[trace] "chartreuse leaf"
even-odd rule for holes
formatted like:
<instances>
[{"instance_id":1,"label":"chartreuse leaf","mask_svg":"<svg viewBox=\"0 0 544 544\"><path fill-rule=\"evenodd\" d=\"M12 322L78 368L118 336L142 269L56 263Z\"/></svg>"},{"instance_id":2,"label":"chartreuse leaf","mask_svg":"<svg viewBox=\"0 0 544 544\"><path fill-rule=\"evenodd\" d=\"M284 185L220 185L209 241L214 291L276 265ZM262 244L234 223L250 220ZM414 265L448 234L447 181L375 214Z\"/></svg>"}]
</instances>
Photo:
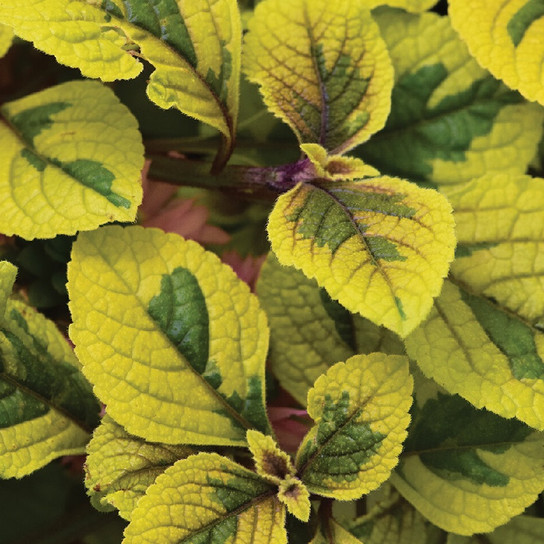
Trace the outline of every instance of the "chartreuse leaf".
<instances>
[{"instance_id":1,"label":"chartreuse leaf","mask_svg":"<svg viewBox=\"0 0 544 544\"><path fill-rule=\"evenodd\" d=\"M544 3L540 0L505 0L499 3L492 0L476 0L468 4L462 0L449 0L449 13L454 27L466 43L478 62L496 77L501 79L509 86L520 91L529 100L544 103L544 81L542 75L542 62L544 55L544 43L542 36L544 29Z\"/></svg>"},{"instance_id":2,"label":"chartreuse leaf","mask_svg":"<svg viewBox=\"0 0 544 544\"><path fill-rule=\"evenodd\" d=\"M368 355L357 355L332 367L317 380L308 394L308 413L316 423L302 441L297 453L296 464L299 476L310 492L342 500L356 499L375 489L389 477L391 471L397 463L410 419L408 413L411 403L412 382L407 357L375 353Z\"/></svg>"},{"instance_id":3,"label":"chartreuse leaf","mask_svg":"<svg viewBox=\"0 0 544 544\"><path fill-rule=\"evenodd\" d=\"M390 480L402 495L414 505L424 517L442 529L463 535L491 531L521 512L535 500L544 487L544 466L542 462L542 450L544 446L544 434L533 430L516 419L506 420L486 410L479 410L458 396L445 394L435 383L416 372L416 396L412 413L413 418L398 467Z\"/></svg>"},{"instance_id":4,"label":"chartreuse leaf","mask_svg":"<svg viewBox=\"0 0 544 544\"><path fill-rule=\"evenodd\" d=\"M93 428L98 422L99 407L87 383L80 372L78 362L66 340L53 323L22 302L6 298L15 278L15 267L6 262L0 265L0 284L2 294L0 298L0 317L0 474L1 478L22 477L44 466L53 459L62 455L83 453Z\"/></svg>"},{"instance_id":5,"label":"chartreuse leaf","mask_svg":"<svg viewBox=\"0 0 544 544\"><path fill-rule=\"evenodd\" d=\"M266 432L269 427L264 405L264 365L268 344L268 330L265 313L259 308L257 299L227 265L195 243L156 229L112 226L80 235L74 245L68 271L68 287L73 322L70 333L85 374L94 386L96 394L108 407L108 414L130 433L150 441L174 444L206 444L245 445L246 429L255 428Z\"/></svg>"},{"instance_id":6,"label":"chartreuse leaf","mask_svg":"<svg viewBox=\"0 0 544 544\"><path fill-rule=\"evenodd\" d=\"M3 105L0 111L4 119L0 126L0 137L3 143L0 152L0 232L9 235L15 234L27 239L40 238L51 238L58 234L73 234L79 230L91 230L106 222L116 221L133 221L142 198L140 171L143 165L143 148L137 122L126 107L120 103L111 90L97 82L87 81L72 81Z\"/></svg>"},{"instance_id":7,"label":"chartreuse leaf","mask_svg":"<svg viewBox=\"0 0 544 544\"><path fill-rule=\"evenodd\" d=\"M13 39L13 30L8 26L0 24L0 57L4 56L7 52L12 43Z\"/></svg>"},{"instance_id":8,"label":"chartreuse leaf","mask_svg":"<svg viewBox=\"0 0 544 544\"><path fill-rule=\"evenodd\" d=\"M384 5L396 8L402 8L409 12L416 12L414 13L425 11L429 9L434 6L437 2L437 0L364 0L364 4L372 8Z\"/></svg>"},{"instance_id":9,"label":"chartreuse leaf","mask_svg":"<svg viewBox=\"0 0 544 544\"><path fill-rule=\"evenodd\" d=\"M543 179L520 175L498 174L489 174L467 184L450 195L450 201L455 208L456 232L458 238L457 257L451 268L455 278L466 283L476 292L495 299L501 305L533 324L544 317L544 263L541 257L544 252L544 195L542 191Z\"/></svg>"},{"instance_id":10,"label":"chartreuse leaf","mask_svg":"<svg viewBox=\"0 0 544 544\"><path fill-rule=\"evenodd\" d=\"M211 453L201 453L183 460L178 461L164 472L148 489L145 496L141 498L133 514L131 522L125 531L124 544L190 543L205 542L237 544L287 544L285 528L285 509L275 496L275 488L259 476L224 457Z\"/></svg>"},{"instance_id":11,"label":"chartreuse leaf","mask_svg":"<svg viewBox=\"0 0 544 544\"><path fill-rule=\"evenodd\" d=\"M362 541L358 539L335 520L332 518L327 519L329 520L323 522L319 525L316 533L310 544L361 544Z\"/></svg>"},{"instance_id":12,"label":"chartreuse leaf","mask_svg":"<svg viewBox=\"0 0 544 544\"><path fill-rule=\"evenodd\" d=\"M491 299L472 291L465 285L446 281L441 294L435 301L435 305L427 320L407 338L405 343L408 355L415 360L426 376L433 378L449 392L458 394L479 408L483 407L505 418L515 417L539 430L544 430L544 334L528 322Z\"/></svg>"},{"instance_id":13,"label":"chartreuse leaf","mask_svg":"<svg viewBox=\"0 0 544 544\"><path fill-rule=\"evenodd\" d=\"M379 10L376 18L389 49L395 70L395 84L392 95L391 113L384 129L357 152L361 157L384 173L438 186L444 191L489 172L501 172L507 170L524 173L536 150L542 131L544 110L537 105L525 102L519 94L501 84L478 65L452 27L448 18L429 13L416 16L392 10ZM474 19L471 12L467 19Z\"/></svg>"},{"instance_id":14,"label":"chartreuse leaf","mask_svg":"<svg viewBox=\"0 0 544 544\"><path fill-rule=\"evenodd\" d=\"M383 325L403 337L410 333L427 314L432 305L432 300L439 292L453 256L455 240L451 207L444 197L433 190L422 189L406 181L387 177L360 180L327 182L319 180L299 184L278 199L269 219L268 230L273 250L281 264L295 266L327 290L330 296L352 312L360 314L378 325Z\"/></svg>"},{"instance_id":15,"label":"chartreuse leaf","mask_svg":"<svg viewBox=\"0 0 544 544\"><path fill-rule=\"evenodd\" d=\"M179 459L185 458L195 452L189 447L147 442L128 433L107 415L102 420L87 447L86 474L85 483L93 505L102 510L111 510L116 507L123 518L130 520L132 512L148 487L154 482L156 478Z\"/></svg>"},{"instance_id":16,"label":"chartreuse leaf","mask_svg":"<svg viewBox=\"0 0 544 544\"><path fill-rule=\"evenodd\" d=\"M377 26L364 3L353 0L332 3L325 0L293 0L287 3L281 0L265 0L256 7L254 16L250 21L244 49L244 71L250 80L260 85L264 100L269 109L287 123L295 133L301 143L317 143L335 153L342 153L365 141L383 126L389 112L393 73L388 53Z\"/></svg>"},{"instance_id":17,"label":"chartreuse leaf","mask_svg":"<svg viewBox=\"0 0 544 544\"><path fill-rule=\"evenodd\" d=\"M485 544L510 544L514 542L517 544L540 544L544 543L544 519L527 516L517 516L504 526L498 528L491 533L485 535ZM451 534L448 537L446 544L478 544L482 543L482 535L476 535L473 537L467 537Z\"/></svg>"},{"instance_id":18,"label":"chartreuse leaf","mask_svg":"<svg viewBox=\"0 0 544 544\"><path fill-rule=\"evenodd\" d=\"M55 56L60 63L80 69L83 75L108 81L134 78L141 72L142 64L136 59L143 58L154 66L147 88L148 97L162 108L176 107L187 114L214 127L224 135L225 143L218 159L223 164L232 150L238 109L238 93L241 51L241 22L236 0L193 0L189 3L178 0L107 0L91 3L81 0L52 0L45 4L40 0L23 0L17 3L3 2L0 6L0 22L12 26L18 36L34 43L37 48Z\"/></svg>"},{"instance_id":19,"label":"chartreuse leaf","mask_svg":"<svg viewBox=\"0 0 544 544\"><path fill-rule=\"evenodd\" d=\"M305 406L308 391L319 376L327 371L334 362L345 360L356 354L365 354L380 351L391 354L404 354L404 345L395 334L382 327L378 327L360 315L351 313L330 297L324 289L319 288L315 280L307 278L302 272L291 267L281 266L271 251L263 266L256 287L260 302L268 317L270 325L270 347L268 359L271 368L280 383L301 405Z\"/></svg>"}]
</instances>

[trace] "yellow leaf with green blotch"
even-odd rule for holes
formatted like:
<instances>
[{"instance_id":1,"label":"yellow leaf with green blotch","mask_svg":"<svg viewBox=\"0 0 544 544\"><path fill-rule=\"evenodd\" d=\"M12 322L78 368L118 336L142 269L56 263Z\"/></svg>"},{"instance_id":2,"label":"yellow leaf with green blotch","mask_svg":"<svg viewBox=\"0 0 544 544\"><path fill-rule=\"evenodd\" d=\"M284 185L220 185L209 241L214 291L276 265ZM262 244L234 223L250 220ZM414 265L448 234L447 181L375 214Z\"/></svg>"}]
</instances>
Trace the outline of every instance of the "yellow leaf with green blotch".
<instances>
[{"instance_id":1,"label":"yellow leaf with green blotch","mask_svg":"<svg viewBox=\"0 0 544 544\"><path fill-rule=\"evenodd\" d=\"M451 26L449 18L427 13L417 16L394 10L381 9L375 16L390 52L395 71L395 83L392 94L391 113L384 129L357 151L358 155L383 173L437 186L448 195L451 188L489 172L502 172L508 170L523 174L535 154L542 131L544 110L536 104L529 104L516 92L504 86L478 65L463 42Z\"/></svg>"},{"instance_id":2,"label":"yellow leaf with green blotch","mask_svg":"<svg viewBox=\"0 0 544 544\"><path fill-rule=\"evenodd\" d=\"M340 182L316 180L299 184L278 199L269 219L268 230L273 250L281 264L295 266L327 290L330 296L350 311L361 315L378 325L382 325L403 337L410 333L427 315L432 305L432 300L439 292L453 256L455 243L453 218L450 205L443 196L433 190L422 189L406 181L385 176L376 178Z\"/></svg>"},{"instance_id":3,"label":"yellow leaf with green blotch","mask_svg":"<svg viewBox=\"0 0 544 544\"><path fill-rule=\"evenodd\" d=\"M15 268L6 262L0 265L1 304L5 311L0 314L0 478L23 477L42 467L58 456L83 453L93 428L98 422L99 406L81 372L77 361L65 337L61 334L53 323L24 303L6 297L7 291L11 289L15 276Z\"/></svg>"},{"instance_id":4,"label":"yellow leaf with green blotch","mask_svg":"<svg viewBox=\"0 0 544 544\"><path fill-rule=\"evenodd\" d=\"M222 456L212 453L201 453L177 462L168 469L151 485L133 513L132 520L126 529L123 544L174 544L184 542L227 542L231 544L288 544L285 528L285 509L275 496L275 488L253 472Z\"/></svg>"},{"instance_id":5,"label":"yellow leaf with green blotch","mask_svg":"<svg viewBox=\"0 0 544 544\"><path fill-rule=\"evenodd\" d=\"M143 164L143 148L137 122L128 109L122 105L111 90L97 82L87 81L71 81L3 105L0 110L4 122L0 124L0 136L2 143L0 150L0 232L7 235L15 234L27 239L40 238L51 238L59 234L72 234L82 230L91 230L106 222L117 221L133 221L142 200L141 171Z\"/></svg>"},{"instance_id":6,"label":"yellow leaf with green blotch","mask_svg":"<svg viewBox=\"0 0 544 544\"><path fill-rule=\"evenodd\" d=\"M354 535L349 532L333 518L329 518L328 520L324 521L319 525L316 534L309 544L363 544L361 540L357 539Z\"/></svg>"},{"instance_id":7,"label":"yellow leaf with green blotch","mask_svg":"<svg viewBox=\"0 0 544 544\"><path fill-rule=\"evenodd\" d=\"M466 285L446 280L441 294L437 299L428 319L405 340L406 350L411 359L415 360L426 376L431 377L449 392L458 394L478 408L485 408L505 418L515 417L539 430L544 430L544 334L534 326L492 299L471 291Z\"/></svg>"},{"instance_id":8,"label":"yellow leaf with green blotch","mask_svg":"<svg viewBox=\"0 0 544 544\"><path fill-rule=\"evenodd\" d=\"M249 31L245 38L244 59L244 71L250 80L260 85L264 100L269 109L288 124L302 143L317 143L335 153L342 153L365 141L374 133L382 128L389 112L393 73L388 53L377 26L364 3L353 0L330 2L326 0L265 0L256 7L254 16L249 23Z\"/></svg>"},{"instance_id":9,"label":"yellow leaf with green blotch","mask_svg":"<svg viewBox=\"0 0 544 544\"><path fill-rule=\"evenodd\" d=\"M516 419L506 420L485 410L478 410L457 395L449 396L433 382L415 372L415 397L412 421L399 465L392 476L391 481L402 495L416 507L421 514L431 522L444 530L464 535L491 531L514 517L535 501L544 488L544 466L542 462L542 453L544 446L544 433L535 431Z\"/></svg>"},{"instance_id":10,"label":"yellow leaf with green blotch","mask_svg":"<svg viewBox=\"0 0 544 544\"><path fill-rule=\"evenodd\" d=\"M87 456L85 466L85 482L92 504L100 510L107 511L117 508L121 516L130 521L132 512L148 487L170 466L180 459L185 458L194 453L192 449L185 446L181 446L147 442L128 433L106 415L94 432L93 437L87 446Z\"/></svg>"},{"instance_id":11,"label":"yellow leaf with green blotch","mask_svg":"<svg viewBox=\"0 0 544 544\"><path fill-rule=\"evenodd\" d=\"M449 0L449 13L454 27L468 46L471 52L479 63L496 77L503 80L507 85L519 91L530 101L537 101L544 105L544 80L542 66L544 55L544 3L540 0L504 0L500 2L493 0L474 0L469 3L463 0Z\"/></svg>"},{"instance_id":12,"label":"yellow leaf with green blotch","mask_svg":"<svg viewBox=\"0 0 544 544\"><path fill-rule=\"evenodd\" d=\"M264 403L264 371L268 342L268 328L265 314L259 307L257 299L231 269L196 243L156 229L112 226L89 233L81 233L74 245L68 271L68 289L73 322L69 331L85 374L94 387L96 395L107 405L109 415L130 433L150 441L172 444L246 445L246 429L255 428L265 432L269 429Z\"/></svg>"},{"instance_id":13,"label":"yellow leaf with green blotch","mask_svg":"<svg viewBox=\"0 0 544 544\"><path fill-rule=\"evenodd\" d=\"M0 24L0 57L4 56L7 52L11 45L13 40L13 30L8 26Z\"/></svg>"},{"instance_id":14,"label":"yellow leaf with green blotch","mask_svg":"<svg viewBox=\"0 0 544 544\"><path fill-rule=\"evenodd\" d=\"M296 461L297 473L310 492L342 500L356 499L377 488L386 480L397 463L410 419L408 412L412 402L412 382L407 357L376 353L368 355L357 355L332 367L318 379L308 394L308 413L316 423L303 440L297 453Z\"/></svg>"},{"instance_id":15,"label":"yellow leaf with green blotch","mask_svg":"<svg viewBox=\"0 0 544 544\"><path fill-rule=\"evenodd\" d=\"M184 113L208 124L220 131L224 137L224 145L217 158L218 167L226 161L232 150L238 110L238 95L241 55L241 22L236 0L193 0L186 2L179 0L166 0L159 2L148 0L110 0L98 2L81 0L22 0L16 3L0 2L0 22L12 26L19 37L32 42L39 49L55 56L60 63L80 69L84 76L108 81L135 78L143 68L140 57L156 68L149 78L147 93L150 99L162 108L176 107Z\"/></svg>"},{"instance_id":16,"label":"yellow leaf with green blotch","mask_svg":"<svg viewBox=\"0 0 544 544\"><path fill-rule=\"evenodd\" d=\"M514 542L517 544L544 544L544 520L540 518L522 515L516 517L504 526L498 528L494 531L485 535L485 544L511 544ZM482 535L476 535L472 537L466 537L458 535L450 534L445 544L482 544Z\"/></svg>"},{"instance_id":17,"label":"yellow leaf with green blotch","mask_svg":"<svg viewBox=\"0 0 544 544\"><path fill-rule=\"evenodd\" d=\"M544 262L541 257L544 253L544 194L542 190L544 179L521 175L499 174L490 174L469 182L448 196L453 206L458 244L455 260L450 271L456 279L465 283L475 292L495 299L503 306L532 323L544 319Z\"/></svg>"},{"instance_id":18,"label":"yellow leaf with green blotch","mask_svg":"<svg viewBox=\"0 0 544 544\"><path fill-rule=\"evenodd\" d=\"M315 280L307 278L301 271L289 266L281 266L271 251L261 270L256 289L260 302L268 317L270 326L270 348L268 358L271 369L281 384L301 405L305 406L308 392L317 378L327 371L334 363L345 360L356 354L366 354L379 351L391 354L404 354L404 345L395 334L382 327L378 327L360 315L351 313L330 297L324 289L320 288Z\"/></svg>"}]
</instances>

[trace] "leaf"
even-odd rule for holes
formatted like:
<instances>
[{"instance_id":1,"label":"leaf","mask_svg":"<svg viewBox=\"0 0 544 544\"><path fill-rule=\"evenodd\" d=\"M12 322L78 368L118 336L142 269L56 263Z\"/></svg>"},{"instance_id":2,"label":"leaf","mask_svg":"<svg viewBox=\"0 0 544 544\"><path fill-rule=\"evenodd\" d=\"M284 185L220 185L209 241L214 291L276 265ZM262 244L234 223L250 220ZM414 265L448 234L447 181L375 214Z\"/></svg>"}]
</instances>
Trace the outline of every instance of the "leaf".
<instances>
[{"instance_id":1,"label":"leaf","mask_svg":"<svg viewBox=\"0 0 544 544\"><path fill-rule=\"evenodd\" d=\"M0 137L3 143L0 153L0 232L7 235L15 234L27 239L52 238L59 234L73 234L79 230L91 230L106 222L117 221L133 221L142 198L140 171L143 165L143 147L136 120L125 106L120 103L111 90L97 82L87 81L72 81L3 105L0 110L5 122L0 124Z\"/></svg>"},{"instance_id":2,"label":"leaf","mask_svg":"<svg viewBox=\"0 0 544 544\"><path fill-rule=\"evenodd\" d=\"M365 4L370 7L374 7L378 6L385 5L397 8L402 8L410 12L421 12L429 9L433 7L437 2L437 0L365 0Z\"/></svg>"},{"instance_id":3,"label":"leaf","mask_svg":"<svg viewBox=\"0 0 544 544\"><path fill-rule=\"evenodd\" d=\"M390 354L404 354L404 345L395 334L366 320L357 314L352 314L337 302L331 299L325 290L320 288L315 281L306 277L302 272L290 267L281 266L271 251L262 269L257 285L257 292L260 302L268 317L270 325L270 348L268 358L271 369L281 384L301 405L305 406L308 391L319 376L327 371L335 362L345 360L356 354L365 354L380 351Z\"/></svg>"},{"instance_id":4,"label":"leaf","mask_svg":"<svg viewBox=\"0 0 544 544\"><path fill-rule=\"evenodd\" d=\"M157 229L112 226L90 233L81 233L74 245L68 272L68 287L73 322L70 333L85 374L94 386L96 394L108 407L108 414L130 433L150 441L173 444L245 445L246 430L253 427L265 432L269 429L264 404L264 366L268 343L268 328L264 312L259 308L257 299L227 265L195 243Z\"/></svg>"},{"instance_id":5,"label":"leaf","mask_svg":"<svg viewBox=\"0 0 544 544\"><path fill-rule=\"evenodd\" d=\"M452 265L452 273L457 280L465 283L478 294L494 299L501 305L533 324L544 317L544 293L542 287L544 279L544 264L539 256L544 253L544 195L542 191L543 179L520 175L500 174L490 174L472 181L450 195L449 199L455 209L456 233L458 238L457 259Z\"/></svg>"},{"instance_id":6,"label":"leaf","mask_svg":"<svg viewBox=\"0 0 544 544\"><path fill-rule=\"evenodd\" d=\"M387 177L360 180L327 182L319 180L299 184L278 199L269 219L268 230L273 250L281 264L295 266L327 290L330 296L353 313L359 313L377 325L382 325L404 337L418 325L432 307L432 298L438 294L452 258L455 241L451 208L446 199L435 191L422 189L406 181Z\"/></svg>"},{"instance_id":7,"label":"leaf","mask_svg":"<svg viewBox=\"0 0 544 544\"><path fill-rule=\"evenodd\" d=\"M467 45L478 62L496 77L503 80L508 86L518 90L530 101L537 101L544 105L544 83L542 79L542 60L544 56L544 42L541 37L544 30L544 5L541 0L508 0L498 3L491 0L476 0L469 5L462 0L449 0L449 11L453 25Z\"/></svg>"},{"instance_id":8,"label":"leaf","mask_svg":"<svg viewBox=\"0 0 544 544\"><path fill-rule=\"evenodd\" d=\"M2 57L6 54L10 47L12 43L13 39L13 30L9 27L4 25L0 25L0 57Z\"/></svg>"},{"instance_id":9,"label":"leaf","mask_svg":"<svg viewBox=\"0 0 544 544\"><path fill-rule=\"evenodd\" d=\"M536 429L544 430L544 334L527 322L490 299L472 292L467 286L447 281L427 320L406 339L405 343L408 356L415 361L427 376L432 378L449 392L459 394L479 409L483 407L506 418L516 417Z\"/></svg>"},{"instance_id":10,"label":"leaf","mask_svg":"<svg viewBox=\"0 0 544 544\"><path fill-rule=\"evenodd\" d=\"M292 476L288 476L280 482L277 496L280 502L286 506L288 512L294 516L299 520L303 522L308 522L311 512L310 494L306 486L296 477Z\"/></svg>"},{"instance_id":11,"label":"leaf","mask_svg":"<svg viewBox=\"0 0 544 544\"><path fill-rule=\"evenodd\" d=\"M334 519L330 518L327 523L320 525L316 534L310 544L361 544L360 540L356 538L337 522Z\"/></svg>"},{"instance_id":12,"label":"leaf","mask_svg":"<svg viewBox=\"0 0 544 544\"><path fill-rule=\"evenodd\" d=\"M98 423L99 407L79 369L79 365L68 343L53 323L21 301L6 299L5 295L15 278L15 268L7 263L0 265L0 284L2 288L1 305L6 309L0 316L0 474L1 478L22 477L42 467L59 456L82 453L94 426Z\"/></svg>"},{"instance_id":13,"label":"leaf","mask_svg":"<svg viewBox=\"0 0 544 544\"><path fill-rule=\"evenodd\" d=\"M365 141L383 126L389 112L393 75L387 50L378 29L367 8L355 0L332 2L325 0L293 0L288 3L278 0L265 0L256 7L254 16L250 21L244 49L244 70L249 80L260 85L265 103L271 111L289 125L301 143L317 143L334 153L343 153Z\"/></svg>"},{"instance_id":14,"label":"leaf","mask_svg":"<svg viewBox=\"0 0 544 544\"><path fill-rule=\"evenodd\" d=\"M389 49L395 70L395 84L392 95L391 113L384 129L357 151L358 155L384 173L436 186L447 193L458 185L489 172L503 172L509 169L522 175L535 154L542 131L544 110L537 105L526 103L519 94L503 86L479 66L451 26L449 18L430 13L415 16L391 10L379 10L376 19Z\"/></svg>"},{"instance_id":15,"label":"leaf","mask_svg":"<svg viewBox=\"0 0 544 544\"><path fill-rule=\"evenodd\" d=\"M130 520L132 512L148 487L154 482L157 477L178 460L195 453L188 447L146 442L129 434L106 415L102 420L87 447L86 474L85 483L92 502L98 509L107 511L116 507L123 518Z\"/></svg>"},{"instance_id":16,"label":"leaf","mask_svg":"<svg viewBox=\"0 0 544 544\"><path fill-rule=\"evenodd\" d=\"M125 532L124 544L144 544L192 542L228 542L232 544L287 544L287 538L284 527L285 519L285 509L274 496L274 489L257 475L224 457L211 453L201 453L177 462L160 476L140 501Z\"/></svg>"},{"instance_id":17,"label":"leaf","mask_svg":"<svg viewBox=\"0 0 544 544\"><path fill-rule=\"evenodd\" d=\"M216 160L216 166L222 166L232 151L238 108L238 94L241 48L241 22L236 0L193 0L189 2L166 0L159 2L152 0L107 0L91 3L81 0L52 0L45 4L40 0L22 0L16 4L7 2L0 4L0 22L12 26L18 36L33 43L39 49L55 56L60 63L80 69L84 76L109 81L135 78L144 66L137 59L143 58L156 68L149 78L147 93L150 99L162 108L176 107L186 114L212 126L224 135L224 145Z\"/></svg>"},{"instance_id":18,"label":"leaf","mask_svg":"<svg viewBox=\"0 0 544 544\"><path fill-rule=\"evenodd\" d=\"M316 381L314 387L308 394L308 413L316 423L302 441L297 453L296 464L300 478L310 492L342 500L356 499L375 489L389 477L391 471L397 463L410 419L408 413L411 403L412 382L406 357L376 353L368 355L357 355L332 367Z\"/></svg>"},{"instance_id":19,"label":"leaf","mask_svg":"<svg viewBox=\"0 0 544 544\"><path fill-rule=\"evenodd\" d=\"M441 391L436 384L416 373L416 397L412 412L413 418L398 468L392 476L391 481L404 497L412 503L429 521L445 530L463 535L491 531L521 512L535 500L544 487L544 466L542 462L542 449L544 445L544 434L533 430L515 419L505 420L485 410L478 410L458 396L450 396Z\"/></svg>"},{"instance_id":20,"label":"leaf","mask_svg":"<svg viewBox=\"0 0 544 544\"><path fill-rule=\"evenodd\" d=\"M507 524L497 529L491 533L485 535L485 539L486 544L508 544L515 542L518 544L542 544L544 541L544 519L522 515L513 519ZM450 534L446 544L478 544L481 542L480 535L475 535L473 538Z\"/></svg>"}]
</instances>

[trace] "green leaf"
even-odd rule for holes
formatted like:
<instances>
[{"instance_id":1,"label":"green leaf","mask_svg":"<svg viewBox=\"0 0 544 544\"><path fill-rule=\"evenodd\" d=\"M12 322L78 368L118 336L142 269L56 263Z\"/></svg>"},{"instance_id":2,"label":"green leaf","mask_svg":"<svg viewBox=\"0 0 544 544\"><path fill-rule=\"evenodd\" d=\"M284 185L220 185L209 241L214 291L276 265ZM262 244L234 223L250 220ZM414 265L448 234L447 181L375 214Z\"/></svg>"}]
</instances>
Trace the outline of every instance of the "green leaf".
<instances>
[{"instance_id":1,"label":"green leaf","mask_svg":"<svg viewBox=\"0 0 544 544\"><path fill-rule=\"evenodd\" d=\"M269 218L268 231L273 250L281 264L295 266L327 290L330 296L352 312L360 314L376 324L384 326L403 337L410 333L426 316L432 305L433 297L439 293L453 255L455 240L451 207L437 191L422 189L404 180L386 177L331 182L318 180L299 184L279 198Z\"/></svg>"},{"instance_id":2,"label":"green leaf","mask_svg":"<svg viewBox=\"0 0 544 544\"><path fill-rule=\"evenodd\" d=\"M304 438L297 453L296 466L301 479L310 492L342 500L356 499L375 489L387 479L391 471L397 463L410 419L408 413L411 403L412 382L406 357L376 353L369 355L357 355L330 368L327 373L320 377L308 394L308 412L316 424Z\"/></svg>"},{"instance_id":3,"label":"green leaf","mask_svg":"<svg viewBox=\"0 0 544 544\"><path fill-rule=\"evenodd\" d=\"M357 314L353 314L331 298L324 289L319 288L316 281L308 278L301 272L292 267L282 267L271 252L262 268L256 289L260 302L268 317L270 325L270 348L268 358L272 370L282 386L302 405L306 404L307 394L316 379L336 362L345 360L356 354L365 354L380 351L390 354L404 354L404 345L395 334L382 327L378 327Z\"/></svg>"},{"instance_id":4,"label":"green leaf","mask_svg":"<svg viewBox=\"0 0 544 544\"><path fill-rule=\"evenodd\" d=\"M22 302L4 298L14 279L14 267L5 263L0 268L0 283L3 293L0 300L6 311L0 315L0 477L7 478L24 476L44 466L54 458L64 455L83 453L93 428L98 422L99 407L80 371L78 362L66 340L53 323Z\"/></svg>"},{"instance_id":5,"label":"green leaf","mask_svg":"<svg viewBox=\"0 0 544 544\"><path fill-rule=\"evenodd\" d=\"M224 457L215 454L201 453L177 462L164 472L148 490L133 513L132 520L125 532L123 544L190 543L210 542L240 544L252 542L256 544L287 544L287 537L285 531L285 510L275 497L274 488L259 476Z\"/></svg>"},{"instance_id":6,"label":"green leaf","mask_svg":"<svg viewBox=\"0 0 544 544\"><path fill-rule=\"evenodd\" d=\"M0 22L12 26L18 36L33 43L37 48L55 56L60 63L79 68L84 76L108 81L135 78L142 69L139 57L156 67L149 79L147 93L150 99L164 109L175 106L184 113L208 124L220 131L224 137L224 144L216 160L216 167L224 164L232 151L238 108L238 95L241 49L241 22L236 0L193 0L189 3L178 0L126 0L107 0L91 3L81 0L49 0L45 6L40 0L23 0L16 4L3 2L0 6Z\"/></svg>"},{"instance_id":7,"label":"green leaf","mask_svg":"<svg viewBox=\"0 0 544 544\"><path fill-rule=\"evenodd\" d=\"M434 185L448 193L452 187L489 172L501 172L508 170L523 174L536 151L542 131L544 110L536 105L525 102L519 94L503 86L479 66L451 26L449 18L427 13L417 16L391 10L380 10L376 18L390 51L395 70L395 84L392 95L391 113L384 129L357 152L361 157L384 173Z\"/></svg>"},{"instance_id":8,"label":"green leaf","mask_svg":"<svg viewBox=\"0 0 544 544\"><path fill-rule=\"evenodd\" d=\"M130 520L132 512L147 489L155 480L161 474L178 460L190 456L194 451L188 447L146 442L129 434L106 415L102 420L87 447L86 474L85 483L93 504L101 510L109 510L116 507L123 518Z\"/></svg>"},{"instance_id":9,"label":"green leaf","mask_svg":"<svg viewBox=\"0 0 544 544\"><path fill-rule=\"evenodd\" d=\"M485 544L510 544L515 541L518 544L544 544L544 519L527 516L518 516L505 525L497 529L491 533L485 535ZM450 534L446 544L481 544L481 535L475 535L473 538Z\"/></svg>"},{"instance_id":10,"label":"green leaf","mask_svg":"<svg viewBox=\"0 0 544 544\"><path fill-rule=\"evenodd\" d=\"M485 410L478 410L458 396L447 395L433 382L416 373L416 397L412 412L413 418L398 468L392 476L391 483L431 522L445 530L464 535L491 531L521 512L535 500L544 487L544 467L542 463L543 433L535 431L516 419L506 420Z\"/></svg>"},{"instance_id":11,"label":"green leaf","mask_svg":"<svg viewBox=\"0 0 544 544\"><path fill-rule=\"evenodd\" d=\"M0 110L5 122L0 124L0 137L3 143L0 152L0 232L7 235L15 234L27 239L40 238L52 238L58 234L73 234L79 230L91 230L106 222L117 221L133 221L142 198L140 172L143 165L143 148L136 121L127 108L119 102L111 90L97 82L87 81L72 81L3 105Z\"/></svg>"},{"instance_id":12,"label":"green leaf","mask_svg":"<svg viewBox=\"0 0 544 544\"><path fill-rule=\"evenodd\" d=\"M96 394L108 407L108 414L130 433L150 441L172 444L206 444L245 445L246 429L256 428L266 433L269 428L264 405L264 367L268 344L268 330L265 313L259 308L257 299L227 265L195 243L156 229L113 226L80 235L74 245L68 272L68 288L73 322L70 333L85 374L94 386Z\"/></svg>"},{"instance_id":13,"label":"green leaf","mask_svg":"<svg viewBox=\"0 0 544 544\"><path fill-rule=\"evenodd\" d=\"M260 85L264 100L269 109L289 125L301 143L319 143L331 152L342 153L358 145L382 128L389 112L393 75L387 50L368 8L355 0L331 3L326 0L293 0L288 3L278 0L265 0L258 5L250 22L244 50L244 70L249 80Z\"/></svg>"}]
</instances>

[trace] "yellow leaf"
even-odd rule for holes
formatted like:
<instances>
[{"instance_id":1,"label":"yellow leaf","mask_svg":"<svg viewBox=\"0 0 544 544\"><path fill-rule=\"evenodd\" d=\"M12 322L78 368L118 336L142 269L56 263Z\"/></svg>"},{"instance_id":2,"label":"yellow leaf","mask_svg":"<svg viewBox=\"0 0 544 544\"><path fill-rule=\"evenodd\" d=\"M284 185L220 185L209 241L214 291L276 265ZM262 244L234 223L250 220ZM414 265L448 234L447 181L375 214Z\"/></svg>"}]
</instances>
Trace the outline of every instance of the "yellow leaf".
<instances>
[{"instance_id":1,"label":"yellow leaf","mask_svg":"<svg viewBox=\"0 0 544 544\"><path fill-rule=\"evenodd\" d=\"M13 40L13 33L12 29L8 26L0 25L0 57L4 56L7 52L11 45Z\"/></svg>"},{"instance_id":2,"label":"yellow leaf","mask_svg":"<svg viewBox=\"0 0 544 544\"><path fill-rule=\"evenodd\" d=\"M288 512L303 522L308 522L311 511L310 495L308 490L304 484L296 477L292 476L287 477L279 483L278 498L286 507Z\"/></svg>"},{"instance_id":3,"label":"yellow leaf","mask_svg":"<svg viewBox=\"0 0 544 544\"><path fill-rule=\"evenodd\" d=\"M295 475L295 470L289 455L281 450L271 436L267 436L255 430L249 430L247 433L247 441L256 466L256 470L259 475L273 483L279 484L288 477Z\"/></svg>"},{"instance_id":4,"label":"yellow leaf","mask_svg":"<svg viewBox=\"0 0 544 544\"><path fill-rule=\"evenodd\" d=\"M334 519L331 518L319 526L316 534L310 543L311 544L366 544L366 541L361 541L348 531Z\"/></svg>"}]
</instances>

